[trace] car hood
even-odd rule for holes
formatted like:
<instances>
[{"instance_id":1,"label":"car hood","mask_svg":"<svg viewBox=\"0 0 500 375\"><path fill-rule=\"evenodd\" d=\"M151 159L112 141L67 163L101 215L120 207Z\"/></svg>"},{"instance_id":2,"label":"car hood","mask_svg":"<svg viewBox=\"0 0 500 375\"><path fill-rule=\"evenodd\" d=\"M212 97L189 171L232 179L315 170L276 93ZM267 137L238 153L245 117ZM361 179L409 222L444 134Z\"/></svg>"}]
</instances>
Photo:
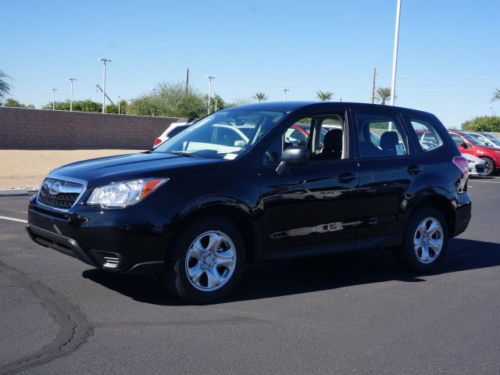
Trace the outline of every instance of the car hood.
<instances>
[{"instance_id":1,"label":"car hood","mask_svg":"<svg viewBox=\"0 0 500 375\"><path fill-rule=\"evenodd\" d=\"M51 171L49 175L84 180L92 184L96 183L117 181L136 178L159 177L163 177L177 169L189 167L204 166L204 171L206 172L220 163L220 160L197 157L193 157L156 152L147 152L143 153L127 154L81 161L61 166Z\"/></svg>"}]
</instances>

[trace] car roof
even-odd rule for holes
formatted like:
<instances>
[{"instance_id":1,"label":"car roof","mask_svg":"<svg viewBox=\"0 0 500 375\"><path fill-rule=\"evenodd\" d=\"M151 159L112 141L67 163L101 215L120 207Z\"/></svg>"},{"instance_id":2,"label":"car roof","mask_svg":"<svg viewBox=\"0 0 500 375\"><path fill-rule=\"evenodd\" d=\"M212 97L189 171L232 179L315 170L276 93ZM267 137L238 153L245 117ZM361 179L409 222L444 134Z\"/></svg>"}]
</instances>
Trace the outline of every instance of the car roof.
<instances>
[{"instance_id":1,"label":"car roof","mask_svg":"<svg viewBox=\"0 0 500 375\"><path fill-rule=\"evenodd\" d=\"M321 109L321 107L332 109L338 108L339 109L350 108L360 110L367 109L365 110L374 109L385 109L391 111L408 111L422 113L420 114L432 115L431 113L414 109L402 107L378 104L374 104L355 102L328 102L306 101L286 101L281 102L269 102L249 104L231 108L238 108L252 110L277 111L284 112L289 112L306 109Z\"/></svg>"}]
</instances>

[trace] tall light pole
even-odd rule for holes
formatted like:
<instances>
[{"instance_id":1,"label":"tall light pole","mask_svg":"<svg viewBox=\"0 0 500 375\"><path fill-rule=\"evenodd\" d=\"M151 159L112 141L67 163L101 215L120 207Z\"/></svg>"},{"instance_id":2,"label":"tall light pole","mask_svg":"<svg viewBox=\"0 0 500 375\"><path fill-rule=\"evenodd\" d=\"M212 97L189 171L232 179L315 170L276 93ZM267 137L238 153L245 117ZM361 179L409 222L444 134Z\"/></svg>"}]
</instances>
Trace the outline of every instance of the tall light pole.
<instances>
[{"instance_id":1,"label":"tall light pole","mask_svg":"<svg viewBox=\"0 0 500 375\"><path fill-rule=\"evenodd\" d=\"M122 97L118 96L118 114L121 114L121 98Z\"/></svg>"},{"instance_id":2,"label":"tall light pole","mask_svg":"<svg viewBox=\"0 0 500 375\"><path fill-rule=\"evenodd\" d=\"M55 101L56 91L59 89L53 88L52 87L53 94L53 98L52 109L55 110Z\"/></svg>"},{"instance_id":3,"label":"tall light pole","mask_svg":"<svg viewBox=\"0 0 500 375\"><path fill-rule=\"evenodd\" d=\"M213 80L217 77L209 75L208 77L207 75L208 83L208 90L207 107L207 114L210 114L211 100L212 86L211 88L212 83L212 79Z\"/></svg>"},{"instance_id":4,"label":"tall light pole","mask_svg":"<svg viewBox=\"0 0 500 375\"><path fill-rule=\"evenodd\" d=\"M71 88L70 105L70 111L74 110L73 109L73 99L74 85L74 81L78 80L75 78L68 78L68 79L70 82Z\"/></svg>"},{"instance_id":5,"label":"tall light pole","mask_svg":"<svg viewBox=\"0 0 500 375\"><path fill-rule=\"evenodd\" d=\"M102 113L105 113L105 109L106 93L106 71L107 63L112 61L111 59L102 57L97 60L103 62L103 90L102 103Z\"/></svg>"},{"instance_id":6,"label":"tall light pole","mask_svg":"<svg viewBox=\"0 0 500 375\"><path fill-rule=\"evenodd\" d=\"M290 90L291 89L285 88L283 90L283 101L286 101L287 99L287 94Z\"/></svg>"},{"instance_id":7,"label":"tall light pole","mask_svg":"<svg viewBox=\"0 0 500 375\"><path fill-rule=\"evenodd\" d=\"M394 45L393 52L392 76L391 81L391 92L390 105L394 106L396 94L396 84L397 62L398 56L399 34L400 15L401 7L401 0L397 0L396 18L395 25Z\"/></svg>"}]
</instances>

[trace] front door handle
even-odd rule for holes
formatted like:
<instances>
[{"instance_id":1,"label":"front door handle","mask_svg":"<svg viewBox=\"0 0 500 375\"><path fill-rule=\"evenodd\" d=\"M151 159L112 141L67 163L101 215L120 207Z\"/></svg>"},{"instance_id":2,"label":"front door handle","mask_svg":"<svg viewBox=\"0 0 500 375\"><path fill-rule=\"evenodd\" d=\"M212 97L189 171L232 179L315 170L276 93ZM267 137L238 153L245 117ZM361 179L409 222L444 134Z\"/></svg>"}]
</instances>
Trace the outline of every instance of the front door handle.
<instances>
[{"instance_id":1,"label":"front door handle","mask_svg":"<svg viewBox=\"0 0 500 375\"><path fill-rule=\"evenodd\" d=\"M407 170L410 175L415 175L419 173L423 170L422 168L416 165L411 165L413 166L409 166Z\"/></svg>"},{"instance_id":2,"label":"front door handle","mask_svg":"<svg viewBox=\"0 0 500 375\"><path fill-rule=\"evenodd\" d=\"M347 172L345 173L343 173L338 176L339 181L343 182L344 183L348 183L356 179L356 177L353 173Z\"/></svg>"}]
</instances>

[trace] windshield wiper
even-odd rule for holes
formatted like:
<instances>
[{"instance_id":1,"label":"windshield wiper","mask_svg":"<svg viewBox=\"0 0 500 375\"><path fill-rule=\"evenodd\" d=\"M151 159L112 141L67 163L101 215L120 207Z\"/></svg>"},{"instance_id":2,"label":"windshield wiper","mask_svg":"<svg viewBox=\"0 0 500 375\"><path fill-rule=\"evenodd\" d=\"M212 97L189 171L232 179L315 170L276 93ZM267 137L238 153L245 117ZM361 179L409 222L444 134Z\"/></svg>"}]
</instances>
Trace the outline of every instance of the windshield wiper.
<instances>
[{"instance_id":1,"label":"windshield wiper","mask_svg":"<svg viewBox=\"0 0 500 375\"><path fill-rule=\"evenodd\" d=\"M167 153L168 153L176 155L191 157L193 157L195 156L191 153L183 151L167 151Z\"/></svg>"}]
</instances>

